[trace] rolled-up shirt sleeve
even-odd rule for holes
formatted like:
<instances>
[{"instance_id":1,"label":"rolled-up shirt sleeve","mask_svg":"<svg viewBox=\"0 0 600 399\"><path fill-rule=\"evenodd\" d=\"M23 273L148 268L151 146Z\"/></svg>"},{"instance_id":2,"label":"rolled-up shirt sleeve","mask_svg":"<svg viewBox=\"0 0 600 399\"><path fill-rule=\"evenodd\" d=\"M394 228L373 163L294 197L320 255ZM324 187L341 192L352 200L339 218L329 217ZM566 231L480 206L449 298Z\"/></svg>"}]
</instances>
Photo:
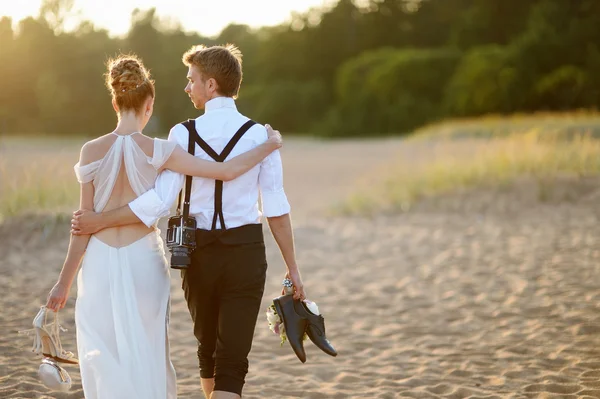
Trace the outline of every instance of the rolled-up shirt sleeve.
<instances>
[{"instance_id":1,"label":"rolled-up shirt sleeve","mask_svg":"<svg viewBox=\"0 0 600 399\"><path fill-rule=\"evenodd\" d=\"M149 227L155 224L159 218L169 215L171 206L175 200L182 186L184 178L181 174L168 170L164 170L158 177L156 183L155 188L148 191L129 203L129 207L144 224Z\"/></svg>"},{"instance_id":2,"label":"rolled-up shirt sleeve","mask_svg":"<svg viewBox=\"0 0 600 399\"><path fill-rule=\"evenodd\" d=\"M259 180L259 184L261 193L262 205L262 212L265 217L275 217L284 215L289 213L291 208L284 190L283 183L283 174L281 156L279 150L272 153L263 160L260 165Z\"/></svg>"},{"instance_id":3,"label":"rolled-up shirt sleeve","mask_svg":"<svg viewBox=\"0 0 600 399\"><path fill-rule=\"evenodd\" d=\"M128 205L133 212L145 225L149 227L155 224L159 218L169 215L171 207L183 185L184 179L183 175L170 170L164 170L158 175L154 188L149 190L132 201ZM176 142L187 150L187 130L181 125L177 125L171 129L168 140Z\"/></svg>"}]
</instances>

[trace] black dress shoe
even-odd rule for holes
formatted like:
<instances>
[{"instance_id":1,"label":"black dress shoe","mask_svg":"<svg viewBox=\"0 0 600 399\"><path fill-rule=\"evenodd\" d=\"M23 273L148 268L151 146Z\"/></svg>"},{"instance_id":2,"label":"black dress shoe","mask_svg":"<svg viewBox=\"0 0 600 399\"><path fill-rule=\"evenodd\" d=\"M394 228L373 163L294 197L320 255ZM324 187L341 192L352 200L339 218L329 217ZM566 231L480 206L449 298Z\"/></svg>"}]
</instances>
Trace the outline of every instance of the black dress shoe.
<instances>
[{"instance_id":1,"label":"black dress shoe","mask_svg":"<svg viewBox=\"0 0 600 399\"><path fill-rule=\"evenodd\" d=\"M306 354L303 345L303 337L307 329L309 323L306 317L304 317L297 313L294 305L295 301L292 295L283 295L273 300L273 303L278 314L281 318L283 322L287 339L298 358L302 363L306 362Z\"/></svg>"},{"instance_id":2,"label":"black dress shoe","mask_svg":"<svg viewBox=\"0 0 600 399\"><path fill-rule=\"evenodd\" d=\"M305 303L301 301L294 301L295 312L308 320L308 326L306 332L310 340L320 349L329 355L336 357L338 353L326 337L325 331L324 318L320 315L315 315L309 311Z\"/></svg>"}]
</instances>

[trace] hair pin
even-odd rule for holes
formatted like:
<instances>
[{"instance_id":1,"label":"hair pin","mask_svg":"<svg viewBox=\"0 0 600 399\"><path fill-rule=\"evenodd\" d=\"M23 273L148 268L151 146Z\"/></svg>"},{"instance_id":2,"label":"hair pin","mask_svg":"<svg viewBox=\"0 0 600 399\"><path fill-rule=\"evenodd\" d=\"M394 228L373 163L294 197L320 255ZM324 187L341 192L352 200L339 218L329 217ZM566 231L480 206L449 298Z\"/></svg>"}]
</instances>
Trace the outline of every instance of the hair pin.
<instances>
[{"instance_id":1,"label":"hair pin","mask_svg":"<svg viewBox=\"0 0 600 399\"><path fill-rule=\"evenodd\" d=\"M135 86L136 87L128 90L124 88L120 91L124 92L128 91L132 91L138 88L139 88L140 85L138 84Z\"/></svg>"}]
</instances>

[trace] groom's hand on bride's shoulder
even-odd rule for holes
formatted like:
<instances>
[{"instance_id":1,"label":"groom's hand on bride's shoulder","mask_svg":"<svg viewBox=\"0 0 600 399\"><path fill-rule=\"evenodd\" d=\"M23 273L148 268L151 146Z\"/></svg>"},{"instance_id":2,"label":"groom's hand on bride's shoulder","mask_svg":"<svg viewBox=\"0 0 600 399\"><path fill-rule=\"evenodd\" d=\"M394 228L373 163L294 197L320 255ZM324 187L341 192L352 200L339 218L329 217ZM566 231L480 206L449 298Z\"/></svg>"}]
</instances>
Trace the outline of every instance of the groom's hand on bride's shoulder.
<instances>
[{"instance_id":1,"label":"groom's hand on bride's shoulder","mask_svg":"<svg viewBox=\"0 0 600 399\"><path fill-rule=\"evenodd\" d=\"M80 209L73 213L73 217L71 221L71 234L76 235L87 235L96 233L102 229L101 222L100 214L94 212L90 210L82 210Z\"/></svg>"}]
</instances>

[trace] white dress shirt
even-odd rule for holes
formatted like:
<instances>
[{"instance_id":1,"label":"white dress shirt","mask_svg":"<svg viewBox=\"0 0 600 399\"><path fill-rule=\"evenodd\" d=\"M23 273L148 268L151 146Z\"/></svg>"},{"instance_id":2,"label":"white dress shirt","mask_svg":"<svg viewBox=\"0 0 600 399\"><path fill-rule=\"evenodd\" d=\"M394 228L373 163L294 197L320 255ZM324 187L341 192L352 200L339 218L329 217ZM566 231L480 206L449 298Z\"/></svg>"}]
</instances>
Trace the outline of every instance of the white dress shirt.
<instances>
[{"instance_id":1,"label":"white dress shirt","mask_svg":"<svg viewBox=\"0 0 600 399\"><path fill-rule=\"evenodd\" d=\"M267 217L274 217L284 215L290 212L290 206L284 191L281 157L278 150L273 152L260 163L242 176L223 184L223 212L226 228L233 228L248 224L260 223L263 214ZM221 152L240 127L249 119L238 112L233 99L228 97L216 97L205 104L205 113L195 120L196 129L200 137L208 143L217 153ZM155 224L160 217L167 216L184 183L184 175L165 169L157 178L155 188L148 191L129 203L131 209L141 221L149 227ZM198 229L211 229L214 211L215 180L197 177L193 177L190 201L190 215L196 218ZM236 145L227 159L234 157L250 150L266 141L268 136L265 126L255 124L244 135ZM183 125L178 124L171 129L168 140L176 142L187 151L188 145L188 131ZM213 161L196 143L195 156ZM262 212L258 208L259 189L262 201ZM221 228L220 221L217 217L217 228Z\"/></svg>"}]
</instances>

